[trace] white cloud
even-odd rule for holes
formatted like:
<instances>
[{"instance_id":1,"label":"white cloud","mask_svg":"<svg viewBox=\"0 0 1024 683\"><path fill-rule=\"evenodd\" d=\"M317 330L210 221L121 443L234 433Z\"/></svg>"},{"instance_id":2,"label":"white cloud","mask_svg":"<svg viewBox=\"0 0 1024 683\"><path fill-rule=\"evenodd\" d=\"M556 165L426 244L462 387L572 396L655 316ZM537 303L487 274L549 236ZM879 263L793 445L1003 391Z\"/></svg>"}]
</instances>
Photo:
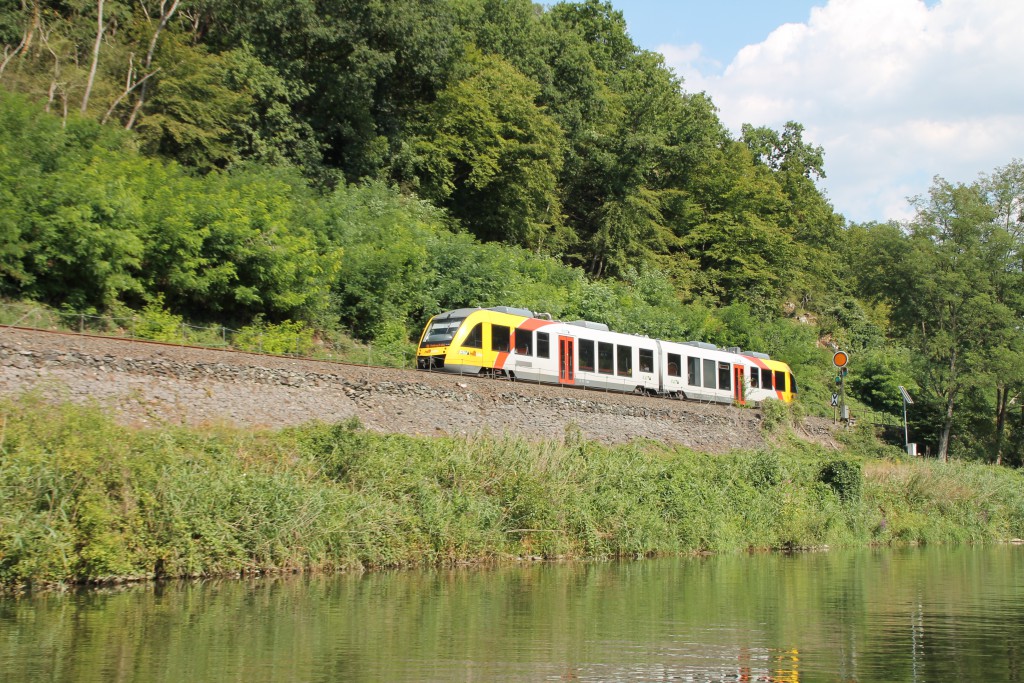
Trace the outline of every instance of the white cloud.
<instances>
[{"instance_id":1,"label":"white cloud","mask_svg":"<svg viewBox=\"0 0 1024 683\"><path fill-rule=\"evenodd\" d=\"M723 65L715 60L704 56L702 46L697 43L683 46L669 45L661 45L657 49L665 58L666 64L673 68L678 74L688 73L715 72L721 71Z\"/></svg>"},{"instance_id":2,"label":"white cloud","mask_svg":"<svg viewBox=\"0 0 1024 683\"><path fill-rule=\"evenodd\" d=\"M699 49L662 47L667 62L684 78L686 90L709 92L719 109L723 122L736 132L743 122L779 128L790 119L807 127L806 139L825 148L827 180L823 184L837 210L856 221L906 218L912 215L904 197L926 193L933 175L966 182L1024 155L1024 69L1020 68L1024 34L1024 2L1013 0L944 0L930 9L922 0L830 0L826 6L812 9L807 23L781 25L761 43L744 47L722 73L701 64Z\"/></svg>"}]
</instances>

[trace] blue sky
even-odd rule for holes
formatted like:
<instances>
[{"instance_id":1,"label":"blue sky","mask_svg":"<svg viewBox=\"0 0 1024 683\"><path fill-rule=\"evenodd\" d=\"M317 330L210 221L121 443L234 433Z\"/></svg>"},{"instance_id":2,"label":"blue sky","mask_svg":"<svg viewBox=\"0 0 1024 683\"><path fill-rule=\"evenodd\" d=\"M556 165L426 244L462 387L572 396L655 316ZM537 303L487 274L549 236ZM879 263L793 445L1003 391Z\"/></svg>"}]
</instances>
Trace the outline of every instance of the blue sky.
<instances>
[{"instance_id":1,"label":"blue sky","mask_svg":"<svg viewBox=\"0 0 1024 683\"><path fill-rule=\"evenodd\" d=\"M661 52L690 92L707 92L718 107L721 120L736 134L743 123L781 128L789 119L805 125L807 140L824 147L826 179L820 184L838 211L852 221L908 220L914 215L908 197L926 194L934 175L955 182L970 182L1024 155L1024 60L1019 56L1024 37L1024 0L720 0L611 0L624 13L633 40L643 48Z\"/></svg>"},{"instance_id":2,"label":"blue sky","mask_svg":"<svg viewBox=\"0 0 1024 683\"><path fill-rule=\"evenodd\" d=\"M823 0L816 3L805 0L717 1L709 0L613 0L613 5L625 15L633 41L645 49L655 50L661 44L686 45L697 43L702 45L708 58L725 67L742 47L763 41L777 27L786 23L807 21L812 6L825 4Z\"/></svg>"}]
</instances>

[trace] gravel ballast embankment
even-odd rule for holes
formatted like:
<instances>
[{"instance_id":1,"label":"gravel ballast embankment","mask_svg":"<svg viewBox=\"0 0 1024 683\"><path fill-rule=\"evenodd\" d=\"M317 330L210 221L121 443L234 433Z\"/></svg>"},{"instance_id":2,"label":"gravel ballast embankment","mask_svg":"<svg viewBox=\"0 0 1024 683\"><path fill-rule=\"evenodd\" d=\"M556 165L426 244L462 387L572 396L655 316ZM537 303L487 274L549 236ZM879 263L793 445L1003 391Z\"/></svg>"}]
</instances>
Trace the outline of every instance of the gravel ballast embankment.
<instances>
[{"instance_id":1,"label":"gravel ballast embankment","mask_svg":"<svg viewBox=\"0 0 1024 683\"><path fill-rule=\"evenodd\" d=\"M652 398L407 370L370 367L59 333L0 328L0 396L17 396L30 391L49 401L93 402L110 410L120 422L141 426L176 424L274 428L316 421L331 423L357 417L369 430L420 435L514 434L532 439L560 439L577 428L583 437L608 444L647 439L713 453L764 446L760 411ZM800 426L804 437L833 446L830 421L810 419Z\"/></svg>"}]
</instances>

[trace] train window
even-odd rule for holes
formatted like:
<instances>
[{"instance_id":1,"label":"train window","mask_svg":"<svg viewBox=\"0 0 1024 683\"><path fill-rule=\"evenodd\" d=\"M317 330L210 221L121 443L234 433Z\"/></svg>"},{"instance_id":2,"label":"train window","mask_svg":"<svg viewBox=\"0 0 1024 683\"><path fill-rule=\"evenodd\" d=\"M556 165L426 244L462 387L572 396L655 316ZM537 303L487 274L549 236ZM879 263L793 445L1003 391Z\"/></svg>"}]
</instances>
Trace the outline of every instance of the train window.
<instances>
[{"instance_id":1,"label":"train window","mask_svg":"<svg viewBox=\"0 0 1024 683\"><path fill-rule=\"evenodd\" d=\"M776 370L774 374L775 374L775 387L777 391L785 391L786 384L785 376L786 378L786 374L784 371L780 371Z\"/></svg>"},{"instance_id":2,"label":"train window","mask_svg":"<svg viewBox=\"0 0 1024 683\"><path fill-rule=\"evenodd\" d=\"M716 377L715 373L716 369L716 362L710 359L703 359L703 388L716 389Z\"/></svg>"},{"instance_id":3,"label":"train window","mask_svg":"<svg viewBox=\"0 0 1024 683\"><path fill-rule=\"evenodd\" d=\"M453 339L464 318L448 319L432 322L427 331L421 343L421 347L432 346L439 346L449 344Z\"/></svg>"},{"instance_id":4,"label":"train window","mask_svg":"<svg viewBox=\"0 0 1024 683\"><path fill-rule=\"evenodd\" d=\"M773 383L773 378L772 371L763 367L760 372L761 376L761 384L764 389L772 390L774 386Z\"/></svg>"},{"instance_id":5,"label":"train window","mask_svg":"<svg viewBox=\"0 0 1024 683\"><path fill-rule=\"evenodd\" d=\"M654 357L653 350L645 349L639 349L639 371L643 373L654 373Z\"/></svg>"},{"instance_id":6,"label":"train window","mask_svg":"<svg viewBox=\"0 0 1024 683\"><path fill-rule=\"evenodd\" d=\"M759 388L760 382L759 380L760 376L760 372L758 368L755 367L750 369L750 384L751 388Z\"/></svg>"},{"instance_id":7,"label":"train window","mask_svg":"<svg viewBox=\"0 0 1024 683\"><path fill-rule=\"evenodd\" d=\"M546 359L550 357L550 353L549 334L544 332L537 332L537 357Z\"/></svg>"},{"instance_id":8,"label":"train window","mask_svg":"<svg viewBox=\"0 0 1024 683\"><path fill-rule=\"evenodd\" d=\"M794 394L798 393L798 391L795 376L791 373L789 374L790 386L790 391Z\"/></svg>"},{"instance_id":9,"label":"train window","mask_svg":"<svg viewBox=\"0 0 1024 683\"><path fill-rule=\"evenodd\" d=\"M592 372L595 370L595 344L593 340L581 340L577 341L579 351L578 370Z\"/></svg>"},{"instance_id":10,"label":"train window","mask_svg":"<svg viewBox=\"0 0 1024 683\"><path fill-rule=\"evenodd\" d=\"M482 349L483 345L483 323L478 323L471 330L462 344L463 347L468 348Z\"/></svg>"},{"instance_id":11,"label":"train window","mask_svg":"<svg viewBox=\"0 0 1024 683\"><path fill-rule=\"evenodd\" d=\"M667 354L667 374L670 376L677 377L681 377L681 358L679 354L671 354Z\"/></svg>"},{"instance_id":12,"label":"train window","mask_svg":"<svg viewBox=\"0 0 1024 683\"><path fill-rule=\"evenodd\" d=\"M517 354L531 356L533 355L533 332L531 331L521 329L517 329L515 333L515 346Z\"/></svg>"},{"instance_id":13,"label":"train window","mask_svg":"<svg viewBox=\"0 0 1024 683\"><path fill-rule=\"evenodd\" d=\"M619 345L617 347L617 373L619 376L632 377L632 347Z\"/></svg>"},{"instance_id":14,"label":"train window","mask_svg":"<svg viewBox=\"0 0 1024 683\"><path fill-rule=\"evenodd\" d=\"M598 342L598 372L606 374L613 374L614 370L614 346L612 343Z\"/></svg>"},{"instance_id":15,"label":"train window","mask_svg":"<svg viewBox=\"0 0 1024 683\"><path fill-rule=\"evenodd\" d=\"M694 357L688 357L688 383L692 386L701 386L701 362L700 358Z\"/></svg>"},{"instance_id":16,"label":"train window","mask_svg":"<svg viewBox=\"0 0 1024 683\"><path fill-rule=\"evenodd\" d=\"M730 390L732 387L732 381L731 377L732 369L732 365L727 362L720 362L718 365L718 379L719 389L726 390Z\"/></svg>"},{"instance_id":17,"label":"train window","mask_svg":"<svg viewBox=\"0 0 1024 683\"><path fill-rule=\"evenodd\" d=\"M508 326L492 325L491 344L491 351L506 352L510 351L511 334L511 330Z\"/></svg>"}]
</instances>

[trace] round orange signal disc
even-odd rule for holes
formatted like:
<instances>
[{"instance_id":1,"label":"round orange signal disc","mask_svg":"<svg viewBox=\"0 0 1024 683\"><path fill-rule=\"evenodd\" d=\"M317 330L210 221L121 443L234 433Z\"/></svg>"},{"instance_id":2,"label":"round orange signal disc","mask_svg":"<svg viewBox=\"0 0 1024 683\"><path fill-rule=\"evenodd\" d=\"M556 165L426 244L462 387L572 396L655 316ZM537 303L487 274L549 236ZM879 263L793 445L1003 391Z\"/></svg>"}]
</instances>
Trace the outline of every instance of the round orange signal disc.
<instances>
[{"instance_id":1,"label":"round orange signal disc","mask_svg":"<svg viewBox=\"0 0 1024 683\"><path fill-rule=\"evenodd\" d=\"M833 358L833 362L836 367L842 368L846 366L849 359L847 353L842 351L839 351L834 354Z\"/></svg>"}]
</instances>

